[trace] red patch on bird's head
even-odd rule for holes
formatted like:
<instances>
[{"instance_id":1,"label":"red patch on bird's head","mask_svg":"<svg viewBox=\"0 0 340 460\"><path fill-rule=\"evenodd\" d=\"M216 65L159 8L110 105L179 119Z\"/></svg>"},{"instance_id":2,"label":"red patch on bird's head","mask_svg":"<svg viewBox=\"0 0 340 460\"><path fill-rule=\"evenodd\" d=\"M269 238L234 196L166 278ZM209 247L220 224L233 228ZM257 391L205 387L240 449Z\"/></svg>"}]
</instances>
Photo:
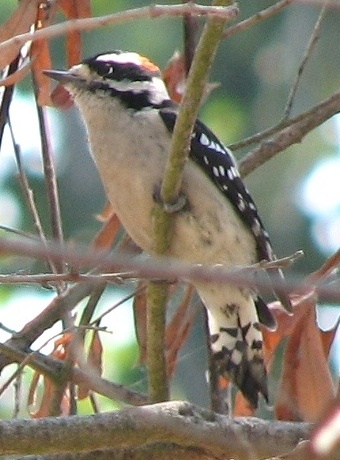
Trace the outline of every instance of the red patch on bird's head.
<instances>
[{"instance_id":1,"label":"red patch on bird's head","mask_svg":"<svg viewBox=\"0 0 340 460\"><path fill-rule=\"evenodd\" d=\"M160 72L159 68L152 62L147 58L143 56L140 56L140 63L143 67L149 71L154 72Z\"/></svg>"}]
</instances>

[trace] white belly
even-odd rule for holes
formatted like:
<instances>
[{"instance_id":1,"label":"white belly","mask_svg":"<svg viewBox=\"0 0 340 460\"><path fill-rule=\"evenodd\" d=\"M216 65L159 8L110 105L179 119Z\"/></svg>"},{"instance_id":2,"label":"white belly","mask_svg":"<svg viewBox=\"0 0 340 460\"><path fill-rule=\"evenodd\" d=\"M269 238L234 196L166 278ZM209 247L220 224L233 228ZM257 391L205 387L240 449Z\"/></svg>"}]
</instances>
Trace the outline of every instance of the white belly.
<instances>
[{"instance_id":1,"label":"white belly","mask_svg":"<svg viewBox=\"0 0 340 460\"><path fill-rule=\"evenodd\" d=\"M135 242L148 252L153 252L153 233L152 212L154 205L153 195L156 188L160 186L171 141L169 134L155 110L140 116L129 116L129 120L114 119L114 114L110 111L106 117L87 119L87 123L92 153L94 157L108 197L126 230ZM209 264L221 263L230 266L251 264L257 260L255 239L246 228L232 206L199 167L188 161L184 170L182 192L187 198L187 207L174 215L173 235L169 255L181 259L196 263ZM153 136L154 130L144 128L150 121L159 123L158 137ZM103 127L103 120L111 122ZM129 133L125 132L129 125Z\"/></svg>"}]
</instances>

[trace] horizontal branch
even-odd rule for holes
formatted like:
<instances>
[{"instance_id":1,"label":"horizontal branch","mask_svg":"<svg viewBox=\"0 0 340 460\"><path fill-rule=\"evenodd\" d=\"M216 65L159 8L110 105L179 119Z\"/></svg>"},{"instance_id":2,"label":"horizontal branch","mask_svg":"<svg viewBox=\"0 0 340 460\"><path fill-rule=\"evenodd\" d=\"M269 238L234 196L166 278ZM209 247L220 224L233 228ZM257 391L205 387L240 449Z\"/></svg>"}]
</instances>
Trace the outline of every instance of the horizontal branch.
<instances>
[{"instance_id":1,"label":"horizontal branch","mask_svg":"<svg viewBox=\"0 0 340 460\"><path fill-rule=\"evenodd\" d=\"M136 446L159 442L170 442L182 446L193 446L201 448L218 457L253 460L275 456L292 450L301 439L307 439L311 426L305 423L266 421L254 418L232 418L216 414L184 402L170 402L148 406L128 408L119 411L91 416L80 416L49 418L30 420L13 420L0 423L0 450L3 455L37 454L92 451L96 449L105 449Z\"/></svg>"},{"instance_id":2,"label":"horizontal branch","mask_svg":"<svg viewBox=\"0 0 340 460\"><path fill-rule=\"evenodd\" d=\"M181 16L185 15L204 16L213 16L227 19L236 17L238 10L234 5L226 7L200 5L190 2L178 5L153 5L124 11L99 17L77 19L50 26L31 32L18 35L5 41L0 44L0 53L5 53L13 47L16 49L20 48L30 41L35 41L41 39L48 39L67 34L74 31L88 31L102 26L106 26L148 17L152 19L164 16Z\"/></svg>"},{"instance_id":3,"label":"horizontal branch","mask_svg":"<svg viewBox=\"0 0 340 460\"><path fill-rule=\"evenodd\" d=\"M186 281L194 284L198 281L221 283L229 282L241 286L252 288L256 287L264 292L272 293L273 289L276 291L283 290L288 293L295 290L315 289L316 294L331 302L340 300L340 288L334 284L323 284L315 285L311 283L307 283L303 277L296 274L292 277L288 277L284 280L278 277L274 280L267 277L262 264L259 269L255 266L243 267L226 267L222 265L208 265L194 264L164 257L149 257L147 264L142 260L120 251L107 252L99 250L95 251L80 247L62 247L50 241L48 249L31 241L20 241L0 238L0 252L25 256L40 259L63 260L72 266L96 268L114 273L130 272L132 277L140 279L167 280L171 282L180 281ZM92 288L104 281L99 277L97 282L94 278L84 286L90 284ZM300 254L298 252L292 256L283 259L284 267L289 259L293 259ZM69 298L67 302L62 302L61 309L67 308L71 302ZM264 268L269 269L273 266L271 262ZM274 267L278 267L279 261L274 261ZM74 286L69 290L79 288L80 284ZM75 290L76 298L80 295ZM256 270L256 280L253 278Z\"/></svg>"}]
</instances>

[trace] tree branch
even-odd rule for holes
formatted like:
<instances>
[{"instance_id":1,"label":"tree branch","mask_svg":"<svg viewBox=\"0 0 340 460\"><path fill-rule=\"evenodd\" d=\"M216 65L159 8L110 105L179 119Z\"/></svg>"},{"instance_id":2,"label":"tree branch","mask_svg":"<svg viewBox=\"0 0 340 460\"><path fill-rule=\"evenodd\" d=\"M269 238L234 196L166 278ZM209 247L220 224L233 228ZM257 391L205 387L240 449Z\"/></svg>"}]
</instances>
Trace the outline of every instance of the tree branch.
<instances>
[{"instance_id":1,"label":"tree branch","mask_svg":"<svg viewBox=\"0 0 340 460\"><path fill-rule=\"evenodd\" d=\"M249 138L242 142L242 146L259 141L272 135L274 136L266 141L262 142L260 146L252 151L241 160L239 166L240 173L243 177L249 174L280 152L286 149L290 146L301 141L307 134L340 111L340 92L337 92L311 109L289 120ZM238 143L236 147L241 147Z\"/></svg>"},{"instance_id":2,"label":"tree branch","mask_svg":"<svg viewBox=\"0 0 340 460\"><path fill-rule=\"evenodd\" d=\"M306 439L309 435L311 425L304 423L265 421L253 418L232 418L219 415L184 402L170 402L148 406L129 408L116 412L87 416L60 417L31 420L14 420L0 423L0 449L3 455L17 454L38 454L70 452L87 452L99 449L109 449L129 446L132 447L161 442L174 443L181 447L192 446L202 449L217 457L232 458L239 460L254 460L281 454L293 449L301 439Z\"/></svg>"},{"instance_id":3,"label":"tree branch","mask_svg":"<svg viewBox=\"0 0 340 460\"><path fill-rule=\"evenodd\" d=\"M160 191L160 203L155 205L153 213L154 245L154 252L158 255L166 255L171 244L172 228L174 213L169 212L170 208L180 200L180 192L184 167L188 157L192 131L196 120L206 84L208 74L214 59L227 17L222 18L214 16L208 19L197 47L187 81L185 91L175 125L172 138L171 149L168 156ZM164 350L164 344L166 317L166 305L168 290L168 283L159 284L151 282L148 287L147 310L147 362L150 402L159 402L169 399L169 395ZM230 4L232 0L215 0L214 5L220 7Z\"/></svg>"},{"instance_id":4,"label":"tree branch","mask_svg":"<svg viewBox=\"0 0 340 460\"><path fill-rule=\"evenodd\" d=\"M204 15L228 19L236 16L238 9L234 6L224 8L217 6L203 6L191 2L181 5L154 5L133 9L104 16L92 18L77 19L50 26L31 32L21 34L4 41L0 45L0 53L6 54L12 49L16 50L20 48L30 41L34 41L42 39L49 39L76 31L88 31L100 27L145 18L149 18L153 19L163 16L179 16L191 14L197 16Z\"/></svg>"}]
</instances>

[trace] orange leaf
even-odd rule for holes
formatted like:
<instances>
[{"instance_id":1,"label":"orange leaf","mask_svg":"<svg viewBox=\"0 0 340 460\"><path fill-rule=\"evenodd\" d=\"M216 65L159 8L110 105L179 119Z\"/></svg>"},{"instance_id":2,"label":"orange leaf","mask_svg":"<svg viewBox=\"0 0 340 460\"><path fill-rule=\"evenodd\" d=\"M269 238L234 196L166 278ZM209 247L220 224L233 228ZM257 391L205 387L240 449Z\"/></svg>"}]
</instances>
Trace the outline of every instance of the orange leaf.
<instances>
[{"instance_id":1,"label":"orange leaf","mask_svg":"<svg viewBox=\"0 0 340 460\"><path fill-rule=\"evenodd\" d=\"M235 401L233 413L234 416L254 416L256 411L252 405L250 405L249 401L244 397L240 391L237 391L236 395L235 396Z\"/></svg>"},{"instance_id":2,"label":"orange leaf","mask_svg":"<svg viewBox=\"0 0 340 460\"><path fill-rule=\"evenodd\" d=\"M302 310L301 316L295 324L293 331L288 340L284 357L283 369L276 406L276 414L278 419L285 420L294 420L315 421L320 415L334 395L334 387L325 354L321 334L316 322L315 305L312 298L306 298L295 311Z\"/></svg>"},{"instance_id":3,"label":"orange leaf","mask_svg":"<svg viewBox=\"0 0 340 460\"><path fill-rule=\"evenodd\" d=\"M89 17L91 16L91 6L89 0L60 0L58 5L68 19L75 19ZM67 34L67 61L69 67L79 62L81 58L81 35L79 31L72 31Z\"/></svg>"},{"instance_id":4,"label":"orange leaf","mask_svg":"<svg viewBox=\"0 0 340 460\"><path fill-rule=\"evenodd\" d=\"M46 417L51 415L51 408L53 404L54 398L55 398L57 389L54 383L48 378L44 376L43 379L43 394L40 403L39 408L34 412L30 412L31 418L39 418ZM61 401L60 408L60 415L68 415L69 411L69 397L65 394L64 394ZM36 391L36 385L35 388Z\"/></svg>"},{"instance_id":5,"label":"orange leaf","mask_svg":"<svg viewBox=\"0 0 340 460\"><path fill-rule=\"evenodd\" d=\"M184 91L186 79L185 62L183 54L176 51L170 59L166 68L163 72L163 78L167 88L169 94L171 99L176 102L180 103L182 99Z\"/></svg>"},{"instance_id":6,"label":"orange leaf","mask_svg":"<svg viewBox=\"0 0 340 460\"><path fill-rule=\"evenodd\" d=\"M188 285L183 299L166 330L165 342L166 346L166 353L168 376L172 376L177 364L177 356L187 337L193 325L195 316L195 312L192 310L190 301L191 301L193 293L193 286Z\"/></svg>"},{"instance_id":7,"label":"orange leaf","mask_svg":"<svg viewBox=\"0 0 340 460\"><path fill-rule=\"evenodd\" d=\"M0 41L1 43L15 36L29 31L30 27L35 23L37 15L38 7L40 0L21 0L17 8L8 20L3 23L0 28ZM19 53L21 46L14 43L12 45L0 54L0 69L4 68L12 62Z\"/></svg>"},{"instance_id":8,"label":"orange leaf","mask_svg":"<svg viewBox=\"0 0 340 460\"><path fill-rule=\"evenodd\" d=\"M104 223L102 227L96 235L92 243L95 248L109 249L113 243L114 239L115 239L120 228L120 222L116 214L113 211Z\"/></svg>"},{"instance_id":9,"label":"orange leaf","mask_svg":"<svg viewBox=\"0 0 340 460\"><path fill-rule=\"evenodd\" d=\"M322 341L325 357L327 360L330 352L330 350L332 345L340 323L340 317L337 322L334 326L334 327L326 331L320 330L321 338Z\"/></svg>"},{"instance_id":10,"label":"orange leaf","mask_svg":"<svg viewBox=\"0 0 340 460\"><path fill-rule=\"evenodd\" d=\"M89 349L87 360L87 363L90 373L100 376L102 375L102 361L103 347L99 335L98 331L94 331ZM88 396L90 388L86 384L82 383L78 387L78 398L79 400L83 399Z\"/></svg>"},{"instance_id":11,"label":"orange leaf","mask_svg":"<svg viewBox=\"0 0 340 460\"><path fill-rule=\"evenodd\" d=\"M47 40L38 40L33 42L31 46L31 54L32 58L34 58L32 66L32 71L34 74L35 84L38 89L38 104L41 106L47 105L51 105L51 100L50 96L51 90L51 79L44 75L42 71L51 68L51 61L48 42Z\"/></svg>"},{"instance_id":12,"label":"orange leaf","mask_svg":"<svg viewBox=\"0 0 340 460\"><path fill-rule=\"evenodd\" d=\"M94 331L91 343L89 350L88 359L88 363L91 369L91 371L95 372L99 375L103 374L102 373L102 360L103 348L101 340L98 331Z\"/></svg>"}]
</instances>

